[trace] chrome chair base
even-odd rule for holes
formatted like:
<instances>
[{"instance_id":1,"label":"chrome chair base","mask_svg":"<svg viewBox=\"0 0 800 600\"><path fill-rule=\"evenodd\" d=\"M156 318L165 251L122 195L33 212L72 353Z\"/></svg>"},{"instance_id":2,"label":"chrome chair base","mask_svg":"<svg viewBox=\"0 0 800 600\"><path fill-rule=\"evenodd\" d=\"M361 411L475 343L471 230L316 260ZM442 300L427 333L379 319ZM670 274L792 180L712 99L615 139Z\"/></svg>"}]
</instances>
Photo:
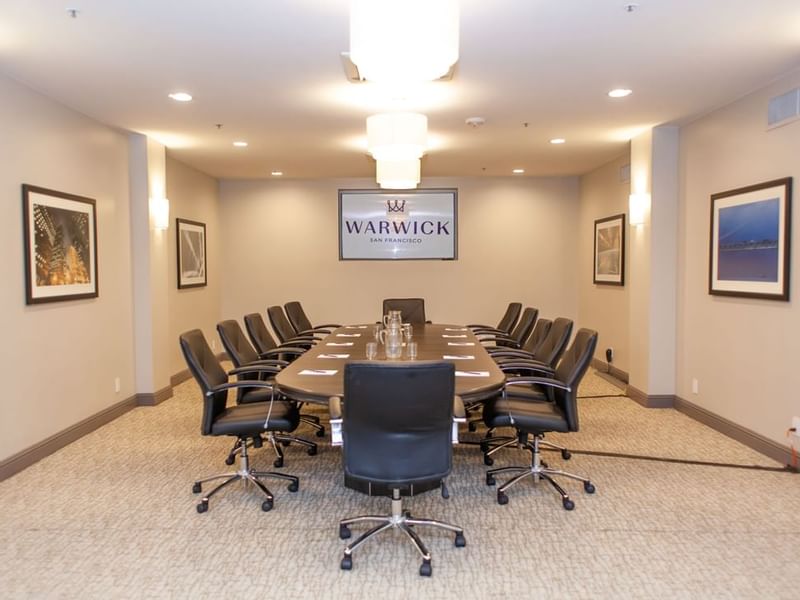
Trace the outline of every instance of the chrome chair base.
<instances>
[{"instance_id":1,"label":"chrome chair base","mask_svg":"<svg viewBox=\"0 0 800 600\"><path fill-rule=\"evenodd\" d=\"M589 479L560 469L551 468L541 460L540 445L544 443L541 439L541 435L534 435L532 444L526 440L522 446L530 451L532 456L531 466L514 466L502 467L488 470L486 474L486 484L492 486L496 484L495 475L502 473L518 473L497 489L497 503L503 505L508 503L508 497L505 492L520 481L528 477L533 477L534 483L538 483L541 479L547 480L561 496L564 509L569 510L574 510L574 503L570 498L567 492L554 480L552 476L561 476L582 482L586 493L592 494L597 490ZM510 444L505 443L495 448L495 450Z\"/></svg>"},{"instance_id":2,"label":"chrome chair base","mask_svg":"<svg viewBox=\"0 0 800 600\"><path fill-rule=\"evenodd\" d=\"M342 570L350 570L352 566L352 554L355 549L374 536L384 531L395 528L403 532L409 539L422 557L422 562L419 573L423 576L430 576L432 572L430 552L412 526L431 526L447 530L455 533L454 543L456 547L462 547L466 545L463 529L457 526L441 521L412 517L409 511L404 511L402 507L402 501L398 491L394 489L392 501L392 513L388 515L363 515L341 520L339 526L339 535L341 539L346 539L351 537L349 525L356 523L377 523L377 525L363 534L345 548L341 564Z\"/></svg>"},{"instance_id":3,"label":"chrome chair base","mask_svg":"<svg viewBox=\"0 0 800 600\"><path fill-rule=\"evenodd\" d=\"M195 481L191 491L196 494L202 492L202 484L219 479L225 480L202 497L196 508L198 513L207 512L209 499L215 494L233 482L240 480L254 484L266 497L261 506L262 510L266 512L272 509L274 504L274 497L268 488L262 483L261 479L269 477L287 480L291 483L286 488L291 492L297 492L299 488L299 477L282 473L257 471L250 468L247 450L249 442L240 438L235 452L240 455L240 465L238 471L215 475Z\"/></svg>"}]
</instances>

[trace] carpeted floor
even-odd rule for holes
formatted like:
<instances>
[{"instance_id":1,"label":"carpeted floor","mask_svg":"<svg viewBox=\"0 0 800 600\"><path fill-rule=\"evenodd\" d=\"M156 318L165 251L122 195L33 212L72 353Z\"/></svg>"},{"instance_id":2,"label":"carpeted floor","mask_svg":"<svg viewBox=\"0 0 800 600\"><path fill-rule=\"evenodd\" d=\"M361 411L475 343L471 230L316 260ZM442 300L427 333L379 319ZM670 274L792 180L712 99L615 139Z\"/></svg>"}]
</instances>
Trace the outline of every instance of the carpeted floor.
<instances>
[{"instance_id":1,"label":"carpeted floor","mask_svg":"<svg viewBox=\"0 0 800 600\"><path fill-rule=\"evenodd\" d=\"M199 435L200 397L193 380L176 387L175 397L156 407L140 407L0 484L0 595L4 598L451 598L518 597L535 598L800 598L800 477L786 472L691 465L576 453L564 468L592 477L598 493L586 496L579 485L565 482L577 506L567 513L553 490L526 482L509 490L510 504L497 506L493 489L484 486L484 466L475 447L456 446L448 502L434 492L410 500L408 506L415 514L455 522L465 529L468 547L458 550L444 531L420 531L433 554L433 578L418 576L419 559L411 544L392 531L358 549L351 573L338 569L343 545L336 532L339 517L388 510L388 501L364 496L342 487L339 450L322 443L317 457L290 447L283 470L301 477L301 490L294 495L274 481L275 509L263 514L258 491L235 486L212 499L209 513L197 515L191 486L195 478L227 470L223 462L231 441ZM781 466L673 410L643 409L602 378L590 373L581 388L581 432L548 438L580 451L597 451L775 467ZM525 463L527 454L512 449L498 454L496 465ZM273 454L267 447L254 452L254 465L270 471ZM559 454L549 453L550 464L562 464Z\"/></svg>"}]
</instances>

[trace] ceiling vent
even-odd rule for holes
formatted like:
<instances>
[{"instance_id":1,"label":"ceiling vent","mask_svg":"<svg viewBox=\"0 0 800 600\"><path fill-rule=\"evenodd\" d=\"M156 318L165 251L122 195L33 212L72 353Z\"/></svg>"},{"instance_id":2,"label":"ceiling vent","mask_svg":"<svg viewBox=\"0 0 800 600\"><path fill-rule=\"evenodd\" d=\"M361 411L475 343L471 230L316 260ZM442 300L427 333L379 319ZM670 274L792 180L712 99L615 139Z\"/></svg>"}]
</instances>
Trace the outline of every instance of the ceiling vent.
<instances>
[{"instance_id":1,"label":"ceiling vent","mask_svg":"<svg viewBox=\"0 0 800 600\"><path fill-rule=\"evenodd\" d=\"M340 57L346 78L352 83L362 83L366 81L361 75L356 64L351 61L349 52L341 52ZM453 79L455 70L455 63L450 67L449 71L434 81L450 81Z\"/></svg>"},{"instance_id":2,"label":"ceiling vent","mask_svg":"<svg viewBox=\"0 0 800 600\"><path fill-rule=\"evenodd\" d=\"M768 109L768 129L779 127L794 121L800 118L800 88L796 88L779 96L774 97L769 100Z\"/></svg>"}]
</instances>

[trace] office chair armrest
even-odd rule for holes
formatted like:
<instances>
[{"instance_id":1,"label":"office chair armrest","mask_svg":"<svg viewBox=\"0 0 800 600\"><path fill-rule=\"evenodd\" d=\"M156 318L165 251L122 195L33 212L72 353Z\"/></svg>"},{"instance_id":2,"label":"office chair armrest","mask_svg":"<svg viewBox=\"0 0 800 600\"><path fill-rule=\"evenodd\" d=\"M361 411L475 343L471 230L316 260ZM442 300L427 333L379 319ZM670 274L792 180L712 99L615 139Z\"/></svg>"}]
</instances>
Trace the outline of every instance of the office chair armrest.
<instances>
[{"instance_id":1,"label":"office chair armrest","mask_svg":"<svg viewBox=\"0 0 800 600\"><path fill-rule=\"evenodd\" d=\"M275 374L280 372L283 368L272 365L251 363L251 364L230 370L227 374L230 376L249 373L271 373Z\"/></svg>"},{"instance_id":2,"label":"office chair armrest","mask_svg":"<svg viewBox=\"0 0 800 600\"><path fill-rule=\"evenodd\" d=\"M341 399L337 396L331 396L329 399L328 404L330 420L333 421L337 421L341 422L342 418Z\"/></svg>"},{"instance_id":3,"label":"office chair armrest","mask_svg":"<svg viewBox=\"0 0 800 600\"><path fill-rule=\"evenodd\" d=\"M287 339L284 343L290 346L303 348L304 347L307 349L314 346L318 340L316 338L308 337L294 337L296 338Z\"/></svg>"},{"instance_id":4,"label":"office chair armrest","mask_svg":"<svg viewBox=\"0 0 800 600\"><path fill-rule=\"evenodd\" d=\"M513 385L529 385L533 384L561 389L568 392L572 389L564 383L558 380L550 378L522 376L523 377L516 377L506 380L506 386Z\"/></svg>"},{"instance_id":5,"label":"office chair armrest","mask_svg":"<svg viewBox=\"0 0 800 600\"><path fill-rule=\"evenodd\" d=\"M493 327L483 326L468 326L467 327L471 328L476 335L480 334L489 335L507 335L508 332Z\"/></svg>"},{"instance_id":6,"label":"office chair armrest","mask_svg":"<svg viewBox=\"0 0 800 600\"><path fill-rule=\"evenodd\" d=\"M259 365L274 366L283 368L284 367L291 363L285 360L279 359L258 359L260 360L253 361L244 366Z\"/></svg>"},{"instance_id":7,"label":"office chair armrest","mask_svg":"<svg viewBox=\"0 0 800 600\"><path fill-rule=\"evenodd\" d=\"M456 422L466 422L466 410L463 401L461 397L455 394L453 401L453 417Z\"/></svg>"},{"instance_id":8,"label":"office chair armrest","mask_svg":"<svg viewBox=\"0 0 800 600\"><path fill-rule=\"evenodd\" d=\"M499 368L504 372L529 371L544 373L546 375L551 376L556 372L551 367L541 362L528 360L510 360L498 364Z\"/></svg>"},{"instance_id":9,"label":"office chair armrest","mask_svg":"<svg viewBox=\"0 0 800 600\"><path fill-rule=\"evenodd\" d=\"M487 337L485 336L477 335L478 339L482 344L489 343L493 343L496 345L507 345L513 348L519 348L520 346L519 342L512 338L505 335L499 335Z\"/></svg>"},{"instance_id":10,"label":"office chair armrest","mask_svg":"<svg viewBox=\"0 0 800 600\"><path fill-rule=\"evenodd\" d=\"M244 381L239 381L221 384L209 390L206 394L208 396L212 395L218 392L232 389L249 388L273 389L273 384L259 380L242 380Z\"/></svg>"},{"instance_id":11,"label":"office chair armrest","mask_svg":"<svg viewBox=\"0 0 800 600\"><path fill-rule=\"evenodd\" d=\"M342 324L334 324L330 323L332 324L323 324L316 326L316 328L333 329L339 328L343 326Z\"/></svg>"},{"instance_id":12,"label":"office chair armrest","mask_svg":"<svg viewBox=\"0 0 800 600\"><path fill-rule=\"evenodd\" d=\"M288 346L286 347L279 347L259 354L259 358L263 360L272 357L279 356L283 354L289 354L298 356L303 354L307 349L296 347L292 347Z\"/></svg>"},{"instance_id":13,"label":"office chair armrest","mask_svg":"<svg viewBox=\"0 0 800 600\"><path fill-rule=\"evenodd\" d=\"M489 347L485 347L486 351L494 358L516 358L526 360L535 360L532 353L521 349L518 349L501 346L491 346Z\"/></svg>"},{"instance_id":14,"label":"office chair armrest","mask_svg":"<svg viewBox=\"0 0 800 600\"><path fill-rule=\"evenodd\" d=\"M324 334L326 335L331 333L331 330L320 327L315 327L308 330L298 331L298 337L309 336L313 337L316 334Z\"/></svg>"}]
</instances>

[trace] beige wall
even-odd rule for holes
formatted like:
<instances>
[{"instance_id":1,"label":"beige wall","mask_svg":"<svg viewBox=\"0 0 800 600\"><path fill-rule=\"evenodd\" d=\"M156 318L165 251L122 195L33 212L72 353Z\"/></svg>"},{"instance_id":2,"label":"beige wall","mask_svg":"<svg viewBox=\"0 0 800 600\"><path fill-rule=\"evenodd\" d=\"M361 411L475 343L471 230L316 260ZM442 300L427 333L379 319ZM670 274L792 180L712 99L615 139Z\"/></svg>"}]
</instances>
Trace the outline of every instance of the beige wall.
<instances>
[{"instance_id":1,"label":"beige wall","mask_svg":"<svg viewBox=\"0 0 800 600\"><path fill-rule=\"evenodd\" d=\"M168 152L166 160L166 189L170 204L170 227L167 238L169 275L168 281L169 327L168 345L170 373L175 374L187 368L177 341L179 334L194 327L202 329L210 343L220 349L215 328L221 314L221 265L219 257L223 250L219 230L218 184L215 179L172 158ZM176 217L205 223L206 227L208 285L204 287L183 289L177 289L177 264Z\"/></svg>"},{"instance_id":2,"label":"beige wall","mask_svg":"<svg viewBox=\"0 0 800 600\"><path fill-rule=\"evenodd\" d=\"M497 323L508 302L517 301L539 307L542 315L577 317L576 248L574 226L578 216L578 182L576 178L500 178L438 179L423 181L422 187L457 187L459 191L459 259L455 261L417 261L379 262L338 260L338 188L373 188L373 180L222 181L220 188L221 208L221 237L227 241L222 257L223 284L222 303L224 317L241 319L244 314L295 299L302 301L313 322L360 322L379 319L382 298L397 296L425 296L428 317L435 321Z\"/></svg>"},{"instance_id":3,"label":"beige wall","mask_svg":"<svg viewBox=\"0 0 800 600\"><path fill-rule=\"evenodd\" d=\"M0 328L6 337L0 358L5 382L0 420L0 460L7 457L134 394L134 378L132 332L132 302L129 225L127 136L101 125L7 79L0 77L0 192L7 217L0 222L0 234L5 250L0 266L4 290L0 298ZM21 187L22 182L93 198L97 201L98 269L99 297L95 299L52 303L33 306L25 306ZM121 392L114 392L114 377L121 378Z\"/></svg>"},{"instance_id":4,"label":"beige wall","mask_svg":"<svg viewBox=\"0 0 800 600\"><path fill-rule=\"evenodd\" d=\"M596 329L600 333L596 354L599 360L605 361L605 349L611 347L614 351L613 365L626 373L629 369L629 294L630 282L625 272L626 286L598 285L593 283L594 237L594 220L624 213L627 219L630 182L620 180L620 168L630 163L630 155L626 154L580 177L580 219L575 235L579 245L579 257L577 275L579 282L579 321L581 326ZM626 246L629 238L630 227L626 226Z\"/></svg>"},{"instance_id":5,"label":"beige wall","mask_svg":"<svg viewBox=\"0 0 800 600\"><path fill-rule=\"evenodd\" d=\"M769 86L681 129L678 336L678 395L785 445L785 432L792 416L800 414L797 392L800 387L800 371L797 366L800 349L800 307L798 303L798 268L800 264L800 243L792 246L791 302L719 297L708 295L708 271L710 194L787 176L793 176L796 190L800 175L800 121L770 131L766 131L767 99L800 85L800 73L796 72ZM800 214L795 210L792 218L795 241L800 227ZM699 380L699 395L691 394L691 378Z\"/></svg>"}]
</instances>

